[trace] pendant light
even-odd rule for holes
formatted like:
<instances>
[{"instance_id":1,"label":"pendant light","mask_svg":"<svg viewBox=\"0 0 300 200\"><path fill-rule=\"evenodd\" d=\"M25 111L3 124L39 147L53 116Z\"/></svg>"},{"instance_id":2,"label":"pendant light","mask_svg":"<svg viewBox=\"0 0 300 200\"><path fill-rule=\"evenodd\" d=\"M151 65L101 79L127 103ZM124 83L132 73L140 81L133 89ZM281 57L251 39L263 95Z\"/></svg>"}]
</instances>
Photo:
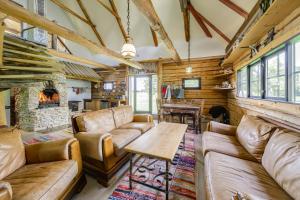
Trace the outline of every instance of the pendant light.
<instances>
[{"instance_id":1,"label":"pendant light","mask_svg":"<svg viewBox=\"0 0 300 200\"><path fill-rule=\"evenodd\" d=\"M126 41L121 50L121 54L124 58L129 59L134 58L136 55L136 49L134 45L133 44L132 38L130 36L130 0L127 0L127 32Z\"/></svg>"},{"instance_id":2,"label":"pendant light","mask_svg":"<svg viewBox=\"0 0 300 200\"><path fill-rule=\"evenodd\" d=\"M190 63L190 53L191 49L190 51L191 41L190 43L191 39L191 32L190 35L188 43L188 67L186 67L186 73L192 73L192 67ZM190 30L191 30L190 27L190 11L188 11L188 19L189 25L188 23L189 29Z\"/></svg>"}]
</instances>

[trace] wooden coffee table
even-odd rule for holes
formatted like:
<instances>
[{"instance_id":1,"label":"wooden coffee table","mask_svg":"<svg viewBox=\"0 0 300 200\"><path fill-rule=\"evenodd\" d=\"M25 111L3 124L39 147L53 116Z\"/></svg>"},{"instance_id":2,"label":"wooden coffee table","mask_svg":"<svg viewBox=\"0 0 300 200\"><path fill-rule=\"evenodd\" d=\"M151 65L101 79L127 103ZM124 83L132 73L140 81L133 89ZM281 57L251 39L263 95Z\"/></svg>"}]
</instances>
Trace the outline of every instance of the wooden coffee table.
<instances>
[{"instance_id":1,"label":"wooden coffee table","mask_svg":"<svg viewBox=\"0 0 300 200\"><path fill-rule=\"evenodd\" d=\"M177 151L183 138L183 146L185 146L185 133L187 129L187 125L185 124L172 123L162 122L141 136L125 147L125 151L131 153L130 164L129 186L132 190L132 182L135 182L166 193L166 199L168 199L169 189L169 164L174 158ZM132 172L133 164L132 157L133 159L133 154L137 154L165 161L166 165L166 169L165 174L166 185L165 189L159 188L154 186L132 178Z\"/></svg>"}]
</instances>

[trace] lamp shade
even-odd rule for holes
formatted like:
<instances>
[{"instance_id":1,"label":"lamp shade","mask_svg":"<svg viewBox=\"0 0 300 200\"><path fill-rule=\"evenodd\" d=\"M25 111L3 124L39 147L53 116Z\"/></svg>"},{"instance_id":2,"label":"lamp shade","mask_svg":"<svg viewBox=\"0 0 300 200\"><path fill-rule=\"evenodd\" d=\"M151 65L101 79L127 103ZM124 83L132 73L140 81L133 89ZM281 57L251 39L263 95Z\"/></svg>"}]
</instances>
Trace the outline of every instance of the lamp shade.
<instances>
[{"instance_id":1,"label":"lamp shade","mask_svg":"<svg viewBox=\"0 0 300 200\"><path fill-rule=\"evenodd\" d=\"M129 59L134 58L136 55L136 49L132 42L131 41L133 40L128 40L123 46L121 50L121 54L124 58Z\"/></svg>"},{"instance_id":2,"label":"lamp shade","mask_svg":"<svg viewBox=\"0 0 300 200\"><path fill-rule=\"evenodd\" d=\"M186 73L191 73L192 71L192 67L190 66L189 65L186 69Z\"/></svg>"}]
</instances>

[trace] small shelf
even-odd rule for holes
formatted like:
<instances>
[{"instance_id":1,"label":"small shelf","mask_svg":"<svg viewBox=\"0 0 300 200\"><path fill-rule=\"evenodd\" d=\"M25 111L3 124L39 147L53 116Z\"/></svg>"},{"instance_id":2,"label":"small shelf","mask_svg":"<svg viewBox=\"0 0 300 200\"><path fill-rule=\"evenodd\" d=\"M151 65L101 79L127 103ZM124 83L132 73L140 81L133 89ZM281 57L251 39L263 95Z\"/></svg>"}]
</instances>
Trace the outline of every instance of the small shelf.
<instances>
[{"instance_id":1,"label":"small shelf","mask_svg":"<svg viewBox=\"0 0 300 200\"><path fill-rule=\"evenodd\" d=\"M233 72L231 73L223 74L213 75L212 77L216 78L221 77L225 77L233 74Z\"/></svg>"},{"instance_id":2,"label":"small shelf","mask_svg":"<svg viewBox=\"0 0 300 200\"><path fill-rule=\"evenodd\" d=\"M228 91L234 90L236 88L226 88L216 87L211 88L214 90Z\"/></svg>"},{"instance_id":3,"label":"small shelf","mask_svg":"<svg viewBox=\"0 0 300 200\"><path fill-rule=\"evenodd\" d=\"M270 29L274 27L291 13L300 6L300 1L298 0L275 0L270 6L264 14L258 19L256 23L252 25L249 30L245 34L242 40L238 46L238 47L234 49L224 61L222 65L233 63L239 58L241 57L241 55L248 51L250 51L246 48L240 48L242 47L246 47L255 43L260 40L263 36L267 34Z\"/></svg>"}]
</instances>

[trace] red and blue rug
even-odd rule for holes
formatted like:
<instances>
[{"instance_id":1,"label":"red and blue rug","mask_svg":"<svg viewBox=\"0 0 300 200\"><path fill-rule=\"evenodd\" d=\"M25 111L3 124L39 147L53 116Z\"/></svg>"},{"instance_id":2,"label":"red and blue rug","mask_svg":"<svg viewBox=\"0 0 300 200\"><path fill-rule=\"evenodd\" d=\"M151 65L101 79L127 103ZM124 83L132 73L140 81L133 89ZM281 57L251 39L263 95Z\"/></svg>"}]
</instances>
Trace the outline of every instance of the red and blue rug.
<instances>
[{"instance_id":1,"label":"red and blue rug","mask_svg":"<svg viewBox=\"0 0 300 200\"><path fill-rule=\"evenodd\" d=\"M170 165L170 173L173 174L172 179L169 183L170 186L169 191L169 199L196 199L195 178L195 167L196 163L195 156L195 148L194 143L196 135L189 131L185 134L185 148L179 147L179 148L173 161ZM146 200L156 200L165 199L165 193L155 190L137 183L132 182L132 190L129 189L129 173L127 173L118 184L116 188L112 194L109 198L111 200L133 200L137 199ZM134 174L133 178L151 185L158 187L165 188L165 182L164 175L158 175L165 171L165 161L156 161L150 158L146 158L142 157L139 161L135 163L133 170ZM138 167L142 165L143 167Z\"/></svg>"}]
</instances>

